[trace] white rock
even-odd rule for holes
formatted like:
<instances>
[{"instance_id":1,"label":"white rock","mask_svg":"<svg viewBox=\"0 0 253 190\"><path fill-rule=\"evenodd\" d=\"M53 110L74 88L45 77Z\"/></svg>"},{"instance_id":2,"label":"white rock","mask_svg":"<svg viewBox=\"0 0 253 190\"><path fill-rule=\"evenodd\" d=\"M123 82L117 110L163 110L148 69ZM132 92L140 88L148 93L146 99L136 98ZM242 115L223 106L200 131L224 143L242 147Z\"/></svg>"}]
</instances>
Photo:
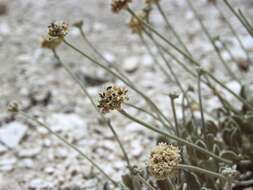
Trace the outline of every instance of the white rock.
<instances>
[{"instance_id":1,"label":"white rock","mask_svg":"<svg viewBox=\"0 0 253 190\"><path fill-rule=\"evenodd\" d=\"M18 156L22 158L27 157L33 157L37 155L41 152L41 147L34 147L32 148L22 149L18 152Z\"/></svg>"},{"instance_id":2,"label":"white rock","mask_svg":"<svg viewBox=\"0 0 253 190\"><path fill-rule=\"evenodd\" d=\"M17 161L16 158L5 158L1 160L0 161L0 171L9 171L13 170L13 166L16 162Z\"/></svg>"},{"instance_id":3,"label":"white rock","mask_svg":"<svg viewBox=\"0 0 253 190\"><path fill-rule=\"evenodd\" d=\"M21 190L21 188L17 182L9 177L0 175L0 190Z\"/></svg>"},{"instance_id":4,"label":"white rock","mask_svg":"<svg viewBox=\"0 0 253 190\"><path fill-rule=\"evenodd\" d=\"M75 114L67 114L62 113L58 114L54 114L49 118L48 119L48 124L52 130L53 129L55 131L67 131L77 129L82 129L82 133L86 133L87 132L86 123L83 118Z\"/></svg>"},{"instance_id":5,"label":"white rock","mask_svg":"<svg viewBox=\"0 0 253 190\"><path fill-rule=\"evenodd\" d=\"M1 23L0 26L0 33L1 35L5 35L9 34L11 30L10 31L10 26L6 23Z\"/></svg>"},{"instance_id":6,"label":"white rock","mask_svg":"<svg viewBox=\"0 0 253 190\"><path fill-rule=\"evenodd\" d=\"M137 123L133 122L132 122L128 124L127 124L125 128L126 128L127 131L132 132L143 131L143 129L141 125Z\"/></svg>"},{"instance_id":7,"label":"white rock","mask_svg":"<svg viewBox=\"0 0 253 190\"><path fill-rule=\"evenodd\" d=\"M153 61L152 57L150 55L146 54L142 56L141 61L143 64L148 66L152 65Z\"/></svg>"},{"instance_id":8,"label":"white rock","mask_svg":"<svg viewBox=\"0 0 253 190\"><path fill-rule=\"evenodd\" d=\"M7 147L11 148L15 148L20 142L25 135L28 127L23 124L18 122L12 122L10 123L5 125L1 128L0 129L0 141L6 145Z\"/></svg>"},{"instance_id":9,"label":"white rock","mask_svg":"<svg viewBox=\"0 0 253 190\"><path fill-rule=\"evenodd\" d=\"M116 59L114 55L108 52L104 52L103 55L106 60L107 60L111 63L115 63Z\"/></svg>"},{"instance_id":10,"label":"white rock","mask_svg":"<svg viewBox=\"0 0 253 190\"><path fill-rule=\"evenodd\" d=\"M21 161L20 160L20 164L22 167L30 169L33 168L34 164L33 160L31 159L25 159Z\"/></svg>"},{"instance_id":11,"label":"white rock","mask_svg":"<svg viewBox=\"0 0 253 190\"><path fill-rule=\"evenodd\" d=\"M140 61L139 57L130 57L126 59L123 63L123 68L126 72L130 73L134 72L138 69L140 62Z\"/></svg>"},{"instance_id":12,"label":"white rock","mask_svg":"<svg viewBox=\"0 0 253 190\"><path fill-rule=\"evenodd\" d=\"M29 185L29 186L32 190L35 189L33 190L48 188L52 188L53 186L53 184L49 182L39 178L32 180Z\"/></svg>"},{"instance_id":13,"label":"white rock","mask_svg":"<svg viewBox=\"0 0 253 190\"><path fill-rule=\"evenodd\" d=\"M0 144L0 154L5 153L7 150L7 148Z\"/></svg>"}]
</instances>

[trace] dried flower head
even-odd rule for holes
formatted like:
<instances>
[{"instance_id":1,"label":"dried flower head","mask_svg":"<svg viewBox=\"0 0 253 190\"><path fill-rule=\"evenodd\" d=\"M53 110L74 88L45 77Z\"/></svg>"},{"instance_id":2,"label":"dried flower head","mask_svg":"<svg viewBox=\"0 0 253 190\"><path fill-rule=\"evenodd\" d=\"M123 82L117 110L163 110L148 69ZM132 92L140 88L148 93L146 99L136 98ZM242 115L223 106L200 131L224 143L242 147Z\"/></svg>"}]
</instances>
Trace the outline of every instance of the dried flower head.
<instances>
[{"instance_id":1,"label":"dried flower head","mask_svg":"<svg viewBox=\"0 0 253 190\"><path fill-rule=\"evenodd\" d=\"M84 23L83 24L83 20L79 20L75 22L74 21L73 26L78 28L82 28Z\"/></svg>"},{"instance_id":2,"label":"dried flower head","mask_svg":"<svg viewBox=\"0 0 253 190\"><path fill-rule=\"evenodd\" d=\"M7 108L9 112L15 113L19 112L19 106L17 102L11 102L10 104L9 102L8 108Z\"/></svg>"},{"instance_id":3,"label":"dried flower head","mask_svg":"<svg viewBox=\"0 0 253 190\"><path fill-rule=\"evenodd\" d=\"M111 7L113 13L117 13L121 11L122 9L126 9L128 7L128 3L130 3L133 1L131 0L112 0Z\"/></svg>"},{"instance_id":4,"label":"dried flower head","mask_svg":"<svg viewBox=\"0 0 253 190\"><path fill-rule=\"evenodd\" d=\"M107 113L111 111L112 110L120 110L124 101L128 100L127 94L128 90L127 89L114 86L108 86L105 91L99 94L101 99L99 101L98 108L100 108L102 113Z\"/></svg>"},{"instance_id":5,"label":"dried flower head","mask_svg":"<svg viewBox=\"0 0 253 190\"><path fill-rule=\"evenodd\" d=\"M48 27L48 34L50 37L54 37L63 38L67 35L68 31L68 24L64 22L55 22L51 23Z\"/></svg>"},{"instance_id":6,"label":"dried flower head","mask_svg":"<svg viewBox=\"0 0 253 190\"><path fill-rule=\"evenodd\" d=\"M142 33L142 32L144 28L143 24L140 20L146 21L147 20L148 20L149 11L141 10L143 11L136 12L136 16L140 19L138 19L133 16L130 20L128 24L129 28L131 28L132 32L135 33Z\"/></svg>"},{"instance_id":7,"label":"dried flower head","mask_svg":"<svg viewBox=\"0 0 253 190\"><path fill-rule=\"evenodd\" d=\"M148 168L150 173L158 180L162 180L166 179L170 176L174 175L177 171L178 167L177 167L180 161L180 151L178 147L164 143L159 143L151 153L150 156L148 163Z\"/></svg>"},{"instance_id":8,"label":"dried flower head","mask_svg":"<svg viewBox=\"0 0 253 190\"><path fill-rule=\"evenodd\" d=\"M208 3L215 4L217 4L217 0L208 0Z\"/></svg>"},{"instance_id":9,"label":"dried flower head","mask_svg":"<svg viewBox=\"0 0 253 190\"><path fill-rule=\"evenodd\" d=\"M148 4L154 4L159 3L160 0L145 0L145 3Z\"/></svg>"},{"instance_id":10,"label":"dried flower head","mask_svg":"<svg viewBox=\"0 0 253 190\"><path fill-rule=\"evenodd\" d=\"M43 48L54 49L58 46L60 45L63 40L63 38L52 37L48 36L48 37L43 38L41 42L41 47Z\"/></svg>"}]
</instances>

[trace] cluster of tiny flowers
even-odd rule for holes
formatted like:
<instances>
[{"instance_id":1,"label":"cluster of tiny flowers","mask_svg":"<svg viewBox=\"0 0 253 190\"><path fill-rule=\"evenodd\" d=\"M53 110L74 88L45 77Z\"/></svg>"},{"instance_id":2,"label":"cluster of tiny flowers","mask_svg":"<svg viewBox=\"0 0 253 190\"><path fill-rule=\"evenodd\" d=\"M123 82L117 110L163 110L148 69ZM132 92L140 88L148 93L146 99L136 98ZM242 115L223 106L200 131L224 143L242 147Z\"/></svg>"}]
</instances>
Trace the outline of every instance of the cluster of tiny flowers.
<instances>
[{"instance_id":1,"label":"cluster of tiny flowers","mask_svg":"<svg viewBox=\"0 0 253 190\"><path fill-rule=\"evenodd\" d=\"M41 42L41 47L43 48L54 49L61 44L62 40L62 38L59 38L47 36L48 37L43 38Z\"/></svg>"},{"instance_id":2,"label":"cluster of tiny flowers","mask_svg":"<svg viewBox=\"0 0 253 190\"><path fill-rule=\"evenodd\" d=\"M43 48L54 49L61 44L65 36L67 35L68 31L68 25L64 22L53 22L55 23L51 23L48 27L48 33L47 37L44 37L41 42L41 47Z\"/></svg>"},{"instance_id":3,"label":"cluster of tiny flowers","mask_svg":"<svg viewBox=\"0 0 253 190\"><path fill-rule=\"evenodd\" d=\"M9 102L8 108L7 108L9 112L15 113L19 112L19 106L17 102L11 102L10 104Z\"/></svg>"},{"instance_id":4,"label":"cluster of tiny flowers","mask_svg":"<svg viewBox=\"0 0 253 190\"><path fill-rule=\"evenodd\" d=\"M156 178L158 180L162 180L166 179L170 176L174 175L177 171L178 167L177 167L181 159L180 155L180 151L178 147L164 143L159 143L151 153L148 162L148 167L150 174Z\"/></svg>"},{"instance_id":5,"label":"cluster of tiny flowers","mask_svg":"<svg viewBox=\"0 0 253 190\"><path fill-rule=\"evenodd\" d=\"M48 27L48 35L52 37L63 38L68 34L68 24L65 22L53 22L55 23L51 23Z\"/></svg>"},{"instance_id":6,"label":"cluster of tiny flowers","mask_svg":"<svg viewBox=\"0 0 253 190\"><path fill-rule=\"evenodd\" d=\"M146 4L159 3L160 0L145 0L145 2Z\"/></svg>"},{"instance_id":7,"label":"cluster of tiny flowers","mask_svg":"<svg viewBox=\"0 0 253 190\"><path fill-rule=\"evenodd\" d=\"M112 0L111 7L113 13L117 13L121 11L122 9L126 9L128 7L128 3L130 3L133 1L131 0Z\"/></svg>"},{"instance_id":8,"label":"cluster of tiny flowers","mask_svg":"<svg viewBox=\"0 0 253 190\"><path fill-rule=\"evenodd\" d=\"M127 89L114 86L108 86L105 91L99 94L99 95L101 99L99 100L98 109L99 107L102 113L107 113L111 111L112 110L121 110L122 105L124 102L124 101L128 100L127 94L128 90Z\"/></svg>"},{"instance_id":9,"label":"cluster of tiny flowers","mask_svg":"<svg viewBox=\"0 0 253 190\"><path fill-rule=\"evenodd\" d=\"M139 20L147 20L148 18L148 13L150 12L144 11L143 10L138 12L137 11L136 16L140 19L138 19L134 17L132 17L128 24L129 28L131 29L133 33L142 33L142 32L144 28L143 23Z\"/></svg>"}]
</instances>

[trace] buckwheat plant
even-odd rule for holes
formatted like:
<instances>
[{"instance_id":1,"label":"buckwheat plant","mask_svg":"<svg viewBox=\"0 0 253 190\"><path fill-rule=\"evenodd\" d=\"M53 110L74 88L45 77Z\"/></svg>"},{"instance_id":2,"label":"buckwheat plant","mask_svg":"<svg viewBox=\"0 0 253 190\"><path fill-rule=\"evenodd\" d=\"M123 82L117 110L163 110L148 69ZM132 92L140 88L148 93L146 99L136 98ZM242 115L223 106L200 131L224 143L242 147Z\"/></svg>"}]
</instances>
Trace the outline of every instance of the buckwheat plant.
<instances>
[{"instance_id":1,"label":"buckwheat plant","mask_svg":"<svg viewBox=\"0 0 253 190\"><path fill-rule=\"evenodd\" d=\"M228 61L223 57L222 51L226 51L233 61L236 62L232 52L223 40L223 36L215 36L204 23L194 1L186 0L192 12L216 55L216 59L224 68L230 79L238 82L241 86L241 91L239 95L231 89L219 78L202 66L202 62L195 57L173 25L169 16L163 8L162 3L169 5L168 0L143 0L143 8L139 10L132 10L132 0L111 0L111 11L118 14L125 11L131 17L128 25L134 35L138 35L143 45L152 58L154 63L162 72L168 80L173 81L179 90L180 94L174 94L168 85L168 98L163 101L170 101L173 119L169 118L156 103L119 68L110 63L88 38L83 29L86 25L80 20L72 25L78 29L84 41L96 56L90 55L77 47L65 38L68 33L69 25L64 22L54 22L49 25L47 37L42 40L41 47L52 50L53 54L75 83L80 86L81 91L89 100L97 114L111 131L122 152L128 170L126 174L122 176L122 181L116 181L97 164L87 155L74 145L70 143L39 120L22 111L15 102L7 109L13 113L17 113L45 128L52 134L76 151L100 172L104 175L106 180L111 181L112 188L135 190L140 189L163 190L196 190L200 189L225 190L235 190L253 186L253 175L252 171L253 159L253 100L249 93L250 87L246 85L241 74L231 68ZM68 64L62 61L56 47L64 43L69 48L88 59L94 66L105 71L124 85L118 86L113 83L104 89L95 98L90 95L84 83L77 77ZM156 144L152 142L146 152L147 159L145 166L138 160L129 157L128 152L132 150L126 150L110 120L110 111L119 114L149 130L157 140ZM253 26L242 11L234 7L228 0L218 1L207 0L208 6L214 6L223 19L232 35L239 44L246 57L245 61L251 66L251 55L244 46L236 30L223 11L226 7L238 19L249 35L253 37ZM222 104L215 112L218 114L209 114L203 104L204 99L202 93L204 85ZM166 24L166 33L150 21L151 11L156 9ZM182 80L176 72L175 67L180 68L194 81L190 87L185 87ZM140 99L147 104L143 107L138 107L131 102L131 96L127 96L129 91L136 93ZM182 119L178 118L175 102L179 95L183 98L181 104L182 110ZM131 109L135 109L140 113L150 116L156 125L142 119L138 115L131 113ZM224 95L224 91L241 103L242 107L236 106ZM194 110L200 110L200 120L195 117ZM173 37L176 42L172 42L168 37L167 32ZM132 161L139 164L133 166ZM248 72L247 68L241 72ZM192 97L195 92L197 98Z\"/></svg>"}]
</instances>

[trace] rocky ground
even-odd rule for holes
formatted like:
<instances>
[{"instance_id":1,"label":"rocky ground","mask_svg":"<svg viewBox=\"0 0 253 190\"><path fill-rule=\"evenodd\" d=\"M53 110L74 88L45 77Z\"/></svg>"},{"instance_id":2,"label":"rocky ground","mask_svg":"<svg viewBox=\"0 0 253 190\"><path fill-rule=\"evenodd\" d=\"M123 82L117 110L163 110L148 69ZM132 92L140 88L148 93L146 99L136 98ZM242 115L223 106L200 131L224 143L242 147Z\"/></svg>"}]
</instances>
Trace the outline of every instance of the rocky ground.
<instances>
[{"instance_id":1,"label":"rocky ground","mask_svg":"<svg viewBox=\"0 0 253 190\"><path fill-rule=\"evenodd\" d=\"M15 0L9 1L0 0L0 7L0 140L0 190L37 189L62 189L66 190L89 189L102 189L106 182L102 175L92 167L75 152L64 145L45 130L24 119L6 112L6 107L9 101L15 100L21 103L23 109L32 115L36 115L49 125L52 129L76 145L88 155L116 180L120 180L122 174L126 173L125 164L121 152L109 129L101 125L97 115L87 98L82 96L79 88L69 77L63 68L57 66L57 61L49 50L40 49L40 38L46 35L48 24L55 20L65 20L70 23L83 19L85 31L89 38L105 57L125 71L130 78L156 102L159 107L170 117L170 105L166 93L178 91L172 80L168 81L156 66L137 36L131 33L126 24L128 18L128 14L113 15L110 11L109 1L99 0L37 0ZM228 77L212 52L212 48L206 39L184 0L177 1L165 0L162 3L172 22L189 46L194 55L200 60L203 66L215 73L235 91L239 92L239 84ZM131 161L138 165L144 165L148 153L155 142L156 135L129 121L116 112L108 115L111 119L128 152ZM63 44L58 51L61 57L89 87L88 88L94 99L98 99L98 92L111 82L112 77L102 70L96 67ZM213 36L218 35L225 36L224 40L228 41L231 49L237 60L244 60L245 56L215 9L204 1L196 1L197 7L205 22L212 32ZM253 41L235 18L231 17L227 9L221 5L225 13L231 20L249 52L253 53ZM67 39L89 53L89 48L83 42L77 29L72 28ZM235 3L245 11L253 19L253 3L249 0L243 0ZM155 10L152 15L152 20L158 28L164 29L166 35L173 41L175 40L164 28L164 22ZM235 64L231 62L231 68L248 84L252 84L252 69L247 73L240 73ZM216 99L209 96L206 91L205 102L208 113L218 106ZM185 87L194 82L188 75L181 74L182 70L175 67L177 73ZM130 91L130 102L141 107L145 105L143 100ZM150 122L154 122L149 118L144 116L132 109L128 109L133 114L138 115ZM133 6L137 9L140 5L136 2ZM228 60L229 56L224 52L223 56ZM226 96L232 101L232 97ZM119 81L115 83L122 85Z\"/></svg>"}]
</instances>

